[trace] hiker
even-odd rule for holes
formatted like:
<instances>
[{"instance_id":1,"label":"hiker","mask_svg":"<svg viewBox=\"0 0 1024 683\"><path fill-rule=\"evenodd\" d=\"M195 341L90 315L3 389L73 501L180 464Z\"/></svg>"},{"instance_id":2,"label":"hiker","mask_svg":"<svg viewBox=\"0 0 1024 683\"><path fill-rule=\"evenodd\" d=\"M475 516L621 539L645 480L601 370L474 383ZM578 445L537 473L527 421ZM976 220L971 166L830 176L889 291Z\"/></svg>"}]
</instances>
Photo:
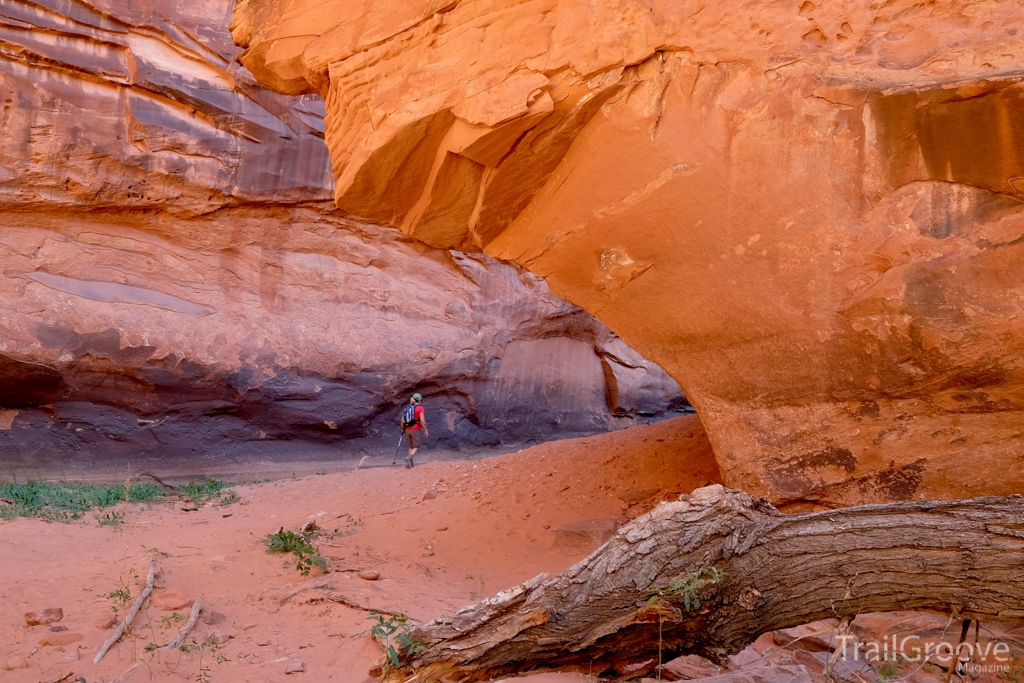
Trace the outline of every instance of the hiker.
<instances>
[{"instance_id":1,"label":"hiker","mask_svg":"<svg viewBox=\"0 0 1024 683\"><path fill-rule=\"evenodd\" d=\"M401 427L408 445L408 455L406 459L406 469L414 467L413 459L417 452L421 441L421 431L423 439L429 437L429 433L425 419L425 411L421 403L422 397L419 393L415 393L410 400L409 404L402 410Z\"/></svg>"}]
</instances>

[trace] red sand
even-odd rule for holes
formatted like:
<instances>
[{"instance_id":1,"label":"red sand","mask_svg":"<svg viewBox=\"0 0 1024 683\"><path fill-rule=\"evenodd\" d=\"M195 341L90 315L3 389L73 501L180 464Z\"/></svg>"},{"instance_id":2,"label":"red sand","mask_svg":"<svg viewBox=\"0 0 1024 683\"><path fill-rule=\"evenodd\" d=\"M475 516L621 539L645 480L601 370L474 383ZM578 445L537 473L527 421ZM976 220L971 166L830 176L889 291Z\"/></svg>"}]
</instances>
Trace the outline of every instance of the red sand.
<instances>
[{"instance_id":1,"label":"red sand","mask_svg":"<svg viewBox=\"0 0 1024 683\"><path fill-rule=\"evenodd\" d=\"M74 670L71 680L108 681L123 673L151 642L167 643L179 626L161 629L161 618L172 613L149 608L143 612L134 638L123 639L98 666L91 661L111 631L96 628L93 621L110 611L108 595L127 574L133 595L137 595L150 563L149 548L160 550L158 588L173 587L227 617L223 624L196 628L198 642L214 631L234 636L219 652L228 659L220 664L209 653L202 656L211 681L284 681L287 663L301 659L306 673L289 675L289 680L361 682L382 653L373 640L351 636L370 627L366 612L327 602L308 602L323 593L303 592L281 607L280 597L309 580L283 564L283 555L267 555L260 539L281 527L295 529L312 520L330 533L320 548L334 569L335 591L350 601L424 620L447 613L544 572L557 573L583 557L566 555L551 548L557 526L600 517L634 518L660 501L720 479L708 441L696 415L684 417L595 437L554 442L516 453L478 461L428 463L415 469L379 468L236 488L242 503L183 512L178 504L121 505L127 523L119 527L100 527L93 515L69 525L22 519L1 523L4 551L0 566L0 668L12 658L28 657L29 668L3 672L4 683L50 683ZM25 627L23 612L59 606L66 614L61 624L84 639L69 645L36 648L49 626ZM155 681L200 679L199 655L173 653L155 658L151 670ZM348 569L380 571L379 581L364 581ZM579 680L579 675L547 675L531 681ZM140 682L148 678L145 664L131 679ZM438 491L436 500L421 500L431 486ZM629 508L623 501L643 497Z\"/></svg>"}]
</instances>

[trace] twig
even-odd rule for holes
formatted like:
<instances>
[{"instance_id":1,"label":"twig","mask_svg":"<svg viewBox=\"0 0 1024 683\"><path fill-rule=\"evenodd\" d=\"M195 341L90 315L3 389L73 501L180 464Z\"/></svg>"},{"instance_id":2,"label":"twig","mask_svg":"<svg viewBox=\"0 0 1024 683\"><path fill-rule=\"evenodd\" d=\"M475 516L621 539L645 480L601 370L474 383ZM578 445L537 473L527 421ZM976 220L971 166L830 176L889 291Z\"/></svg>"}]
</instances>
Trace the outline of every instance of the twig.
<instances>
[{"instance_id":1,"label":"twig","mask_svg":"<svg viewBox=\"0 0 1024 683\"><path fill-rule=\"evenodd\" d=\"M111 681L111 683L123 683L131 677L134 673L142 664L144 660L140 660L117 678Z\"/></svg>"},{"instance_id":2,"label":"twig","mask_svg":"<svg viewBox=\"0 0 1024 683\"><path fill-rule=\"evenodd\" d=\"M334 590L335 586L330 579L318 578L303 585L293 590L280 599L280 605L283 605L293 597L307 590L320 589Z\"/></svg>"},{"instance_id":3,"label":"twig","mask_svg":"<svg viewBox=\"0 0 1024 683\"><path fill-rule=\"evenodd\" d=\"M957 646L954 651L954 658L945 676L944 683L950 683L952 677L960 667L961 659L960 661L961 647L967 637L972 619L965 619L962 623L961 634Z\"/></svg>"},{"instance_id":4,"label":"twig","mask_svg":"<svg viewBox=\"0 0 1024 683\"><path fill-rule=\"evenodd\" d=\"M190 616L176 638L161 649L165 651L176 649L182 644L189 633L195 625L202 609L202 603L198 600L193 604Z\"/></svg>"},{"instance_id":5,"label":"twig","mask_svg":"<svg viewBox=\"0 0 1024 683\"><path fill-rule=\"evenodd\" d=\"M156 560L154 556L147 578L145 586L126 616L125 620L119 626L114 633L104 644L94 659L94 664L98 664L110 648L122 637L125 632L133 623L136 615L143 603L152 591L157 571Z\"/></svg>"},{"instance_id":6,"label":"twig","mask_svg":"<svg viewBox=\"0 0 1024 683\"><path fill-rule=\"evenodd\" d=\"M325 597L330 601L341 604L347 607L368 612L372 612L394 617L401 617L406 615L382 609L363 605L353 602L341 595L334 593Z\"/></svg>"},{"instance_id":7,"label":"twig","mask_svg":"<svg viewBox=\"0 0 1024 683\"><path fill-rule=\"evenodd\" d=\"M143 477L147 477L156 482L159 486L163 488L166 493L176 496L180 499L185 498L174 487L167 484L151 473L145 472L140 474L136 477L136 481L140 481Z\"/></svg>"},{"instance_id":8,"label":"twig","mask_svg":"<svg viewBox=\"0 0 1024 683\"><path fill-rule=\"evenodd\" d=\"M53 683L64 683L64 681L66 681L74 675L74 671L72 671L60 678L52 682Z\"/></svg>"},{"instance_id":9,"label":"twig","mask_svg":"<svg viewBox=\"0 0 1024 683\"><path fill-rule=\"evenodd\" d=\"M840 659L845 652L845 639L844 642L844 647L842 651L838 649L833 649L826 661L824 671L824 680L830 683L835 680L834 675L834 670ZM841 637L850 635L851 617L845 617L838 622L837 629ZM829 646L831 647L831 635Z\"/></svg>"}]
</instances>

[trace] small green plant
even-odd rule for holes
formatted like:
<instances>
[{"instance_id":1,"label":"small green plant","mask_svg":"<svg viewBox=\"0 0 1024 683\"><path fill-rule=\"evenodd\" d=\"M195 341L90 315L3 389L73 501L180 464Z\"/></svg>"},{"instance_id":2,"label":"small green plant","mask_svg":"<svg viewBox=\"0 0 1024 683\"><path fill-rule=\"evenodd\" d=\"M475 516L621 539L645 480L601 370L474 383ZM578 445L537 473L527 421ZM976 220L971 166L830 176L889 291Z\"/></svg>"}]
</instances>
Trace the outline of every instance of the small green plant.
<instances>
[{"instance_id":1,"label":"small green plant","mask_svg":"<svg viewBox=\"0 0 1024 683\"><path fill-rule=\"evenodd\" d=\"M234 504L240 502L240 498L236 492L232 490L229 490L221 496L218 502L219 505L224 506Z\"/></svg>"},{"instance_id":2,"label":"small green plant","mask_svg":"<svg viewBox=\"0 0 1024 683\"><path fill-rule=\"evenodd\" d=\"M240 499L237 493L229 488L228 483L207 477L199 482L191 482L176 488L176 492L184 498L196 503L209 503L222 506L239 503Z\"/></svg>"},{"instance_id":3,"label":"small green plant","mask_svg":"<svg viewBox=\"0 0 1024 683\"><path fill-rule=\"evenodd\" d=\"M116 527L122 525L124 522L124 515L120 512L109 512L101 516L97 515L94 516L97 520L100 526L109 526Z\"/></svg>"},{"instance_id":4,"label":"small green plant","mask_svg":"<svg viewBox=\"0 0 1024 683\"><path fill-rule=\"evenodd\" d=\"M122 586L106 595L105 598L109 600L111 604L111 608L115 615L122 613L125 609L131 600L131 593L126 587Z\"/></svg>"},{"instance_id":5,"label":"small green plant","mask_svg":"<svg viewBox=\"0 0 1024 683\"><path fill-rule=\"evenodd\" d=\"M168 630L180 623L185 621L185 617L178 612L174 612L170 615L160 617L160 628L163 630Z\"/></svg>"},{"instance_id":6,"label":"small green plant","mask_svg":"<svg viewBox=\"0 0 1024 683\"><path fill-rule=\"evenodd\" d=\"M375 623L369 630L370 635L374 637L381 643L385 650L385 657L382 668L385 675L392 668L400 668L403 660L408 660L425 650L425 645L422 641L414 640L410 634L412 626L404 615L390 616L386 617L374 612L367 618ZM353 638L361 635L366 632L353 634Z\"/></svg>"},{"instance_id":7,"label":"small green plant","mask_svg":"<svg viewBox=\"0 0 1024 683\"><path fill-rule=\"evenodd\" d=\"M887 660L882 663L877 672L879 683L889 683L900 676L900 669L896 662Z\"/></svg>"},{"instance_id":8,"label":"small green plant","mask_svg":"<svg viewBox=\"0 0 1024 683\"><path fill-rule=\"evenodd\" d=\"M270 534L262 540L269 553L289 553L296 557L295 566L303 576L308 576L314 566L325 572L330 569L325 558L311 545L311 541L319 534L319 530L313 523L297 533L290 530L284 530L282 526L277 533Z\"/></svg>"},{"instance_id":9,"label":"small green plant","mask_svg":"<svg viewBox=\"0 0 1024 683\"><path fill-rule=\"evenodd\" d=\"M212 675L210 660L205 656L210 655L219 665L229 660L220 652L221 646L216 635L212 634L201 642L192 637L189 641L178 646L179 650L184 653L194 653L198 655L198 662L197 673L194 679L197 683L210 683Z\"/></svg>"},{"instance_id":10,"label":"small green plant","mask_svg":"<svg viewBox=\"0 0 1024 683\"><path fill-rule=\"evenodd\" d=\"M207 477L199 482L193 482L177 487L177 492L181 495L191 500L197 501L210 499L219 497L222 490L228 487L227 483Z\"/></svg>"},{"instance_id":11,"label":"small green plant","mask_svg":"<svg viewBox=\"0 0 1024 683\"><path fill-rule=\"evenodd\" d=\"M89 510L109 507L122 502L144 502L160 498L164 493L154 484L129 482L122 485L101 486L71 482L48 482L33 480L21 483L0 480L0 498L10 502L0 505L0 517L9 518L20 516L41 518L49 522L69 522L81 519Z\"/></svg>"},{"instance_id":12,"label":"small green plant","mask_svg":"<svg viewBox=\"0 0 1024 683\"><path fill-rule=\"evenodd\" d=\"M655 597L674 596L681 595L683 600L684 608L688 611L699 609L701 604L698 593L707 586L719 583L726 578L726 574L713 567L704 567L684 577L671 580L666 588L658 593Z\"/></svg>"},{"instance_id":13,"label":"small green plant","mask_svg":"<svg viewBox=\"0 0 1024 683\"><path fill-rule=\"evenodd\" d=\"M1000 673L999 676L1009 683L1024 683L1024 666L1021 665L1020 658L1016 655L1011 655L1011 664L1008 670Z\"/></svg>"}]
</instances>

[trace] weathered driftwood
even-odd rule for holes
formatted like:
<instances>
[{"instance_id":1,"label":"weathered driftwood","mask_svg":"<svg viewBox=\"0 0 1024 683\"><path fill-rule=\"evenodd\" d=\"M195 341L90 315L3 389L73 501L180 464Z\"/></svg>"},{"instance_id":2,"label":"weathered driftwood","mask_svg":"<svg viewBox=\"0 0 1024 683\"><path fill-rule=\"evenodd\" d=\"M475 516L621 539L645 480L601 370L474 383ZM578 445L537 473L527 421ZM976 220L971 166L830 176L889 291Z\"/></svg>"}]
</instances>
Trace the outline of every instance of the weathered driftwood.
<instances>
[{"instance_id":1,"label":"weathered driftwood","mask_svg":"<svg viewBox=\"0 0 1024 683\"><path fill-rule=\"evenodd\" d=\"M131 627L138 612L145 601L153 590L154 583L157 572L157 564L155 556L151 563L146 582L142 591L127 613L125 619L117 628L107 641L103 645L97 654L94 659L94 664L98 664L110 648L126 633L127 629Z\"/></svg>"},{"instance_id":2,"label":"weathered driftwood","mask_svg":"<svg viewBox=\"0 0 1024 683\"><path fill-rule=\"evenodd\" d=\"M203 607L202 602L198 600L194 602L188 619L176 637L172 641L161 649L165 651L174 650L180 647L195 626L199 617Z\"/></svg>"},{"instance_id":3,"label":"weathered driftwood","mask_svg":"<svg viewBox=\"0 0 1024 683\"><path fill-rule=\"evenodd\" d=\"M594 674L626 671L639 676L677 655L693 653L719 660L742 649L762 633L827 618L844 619L862 612L917 610L951 613L959 617L1024 618L1024 498L1019 496L961 501L915 502L864 506L824 512L784 516L764 501L714 485L657 508L623 527L605 546L564 572L551 578L543 575L452 615L413 628L409 636L424 646L416 655L409 651L401 669L375 672L390 681L475 681L535 670L574 667Z\"/></svg>"}]
</instances>

